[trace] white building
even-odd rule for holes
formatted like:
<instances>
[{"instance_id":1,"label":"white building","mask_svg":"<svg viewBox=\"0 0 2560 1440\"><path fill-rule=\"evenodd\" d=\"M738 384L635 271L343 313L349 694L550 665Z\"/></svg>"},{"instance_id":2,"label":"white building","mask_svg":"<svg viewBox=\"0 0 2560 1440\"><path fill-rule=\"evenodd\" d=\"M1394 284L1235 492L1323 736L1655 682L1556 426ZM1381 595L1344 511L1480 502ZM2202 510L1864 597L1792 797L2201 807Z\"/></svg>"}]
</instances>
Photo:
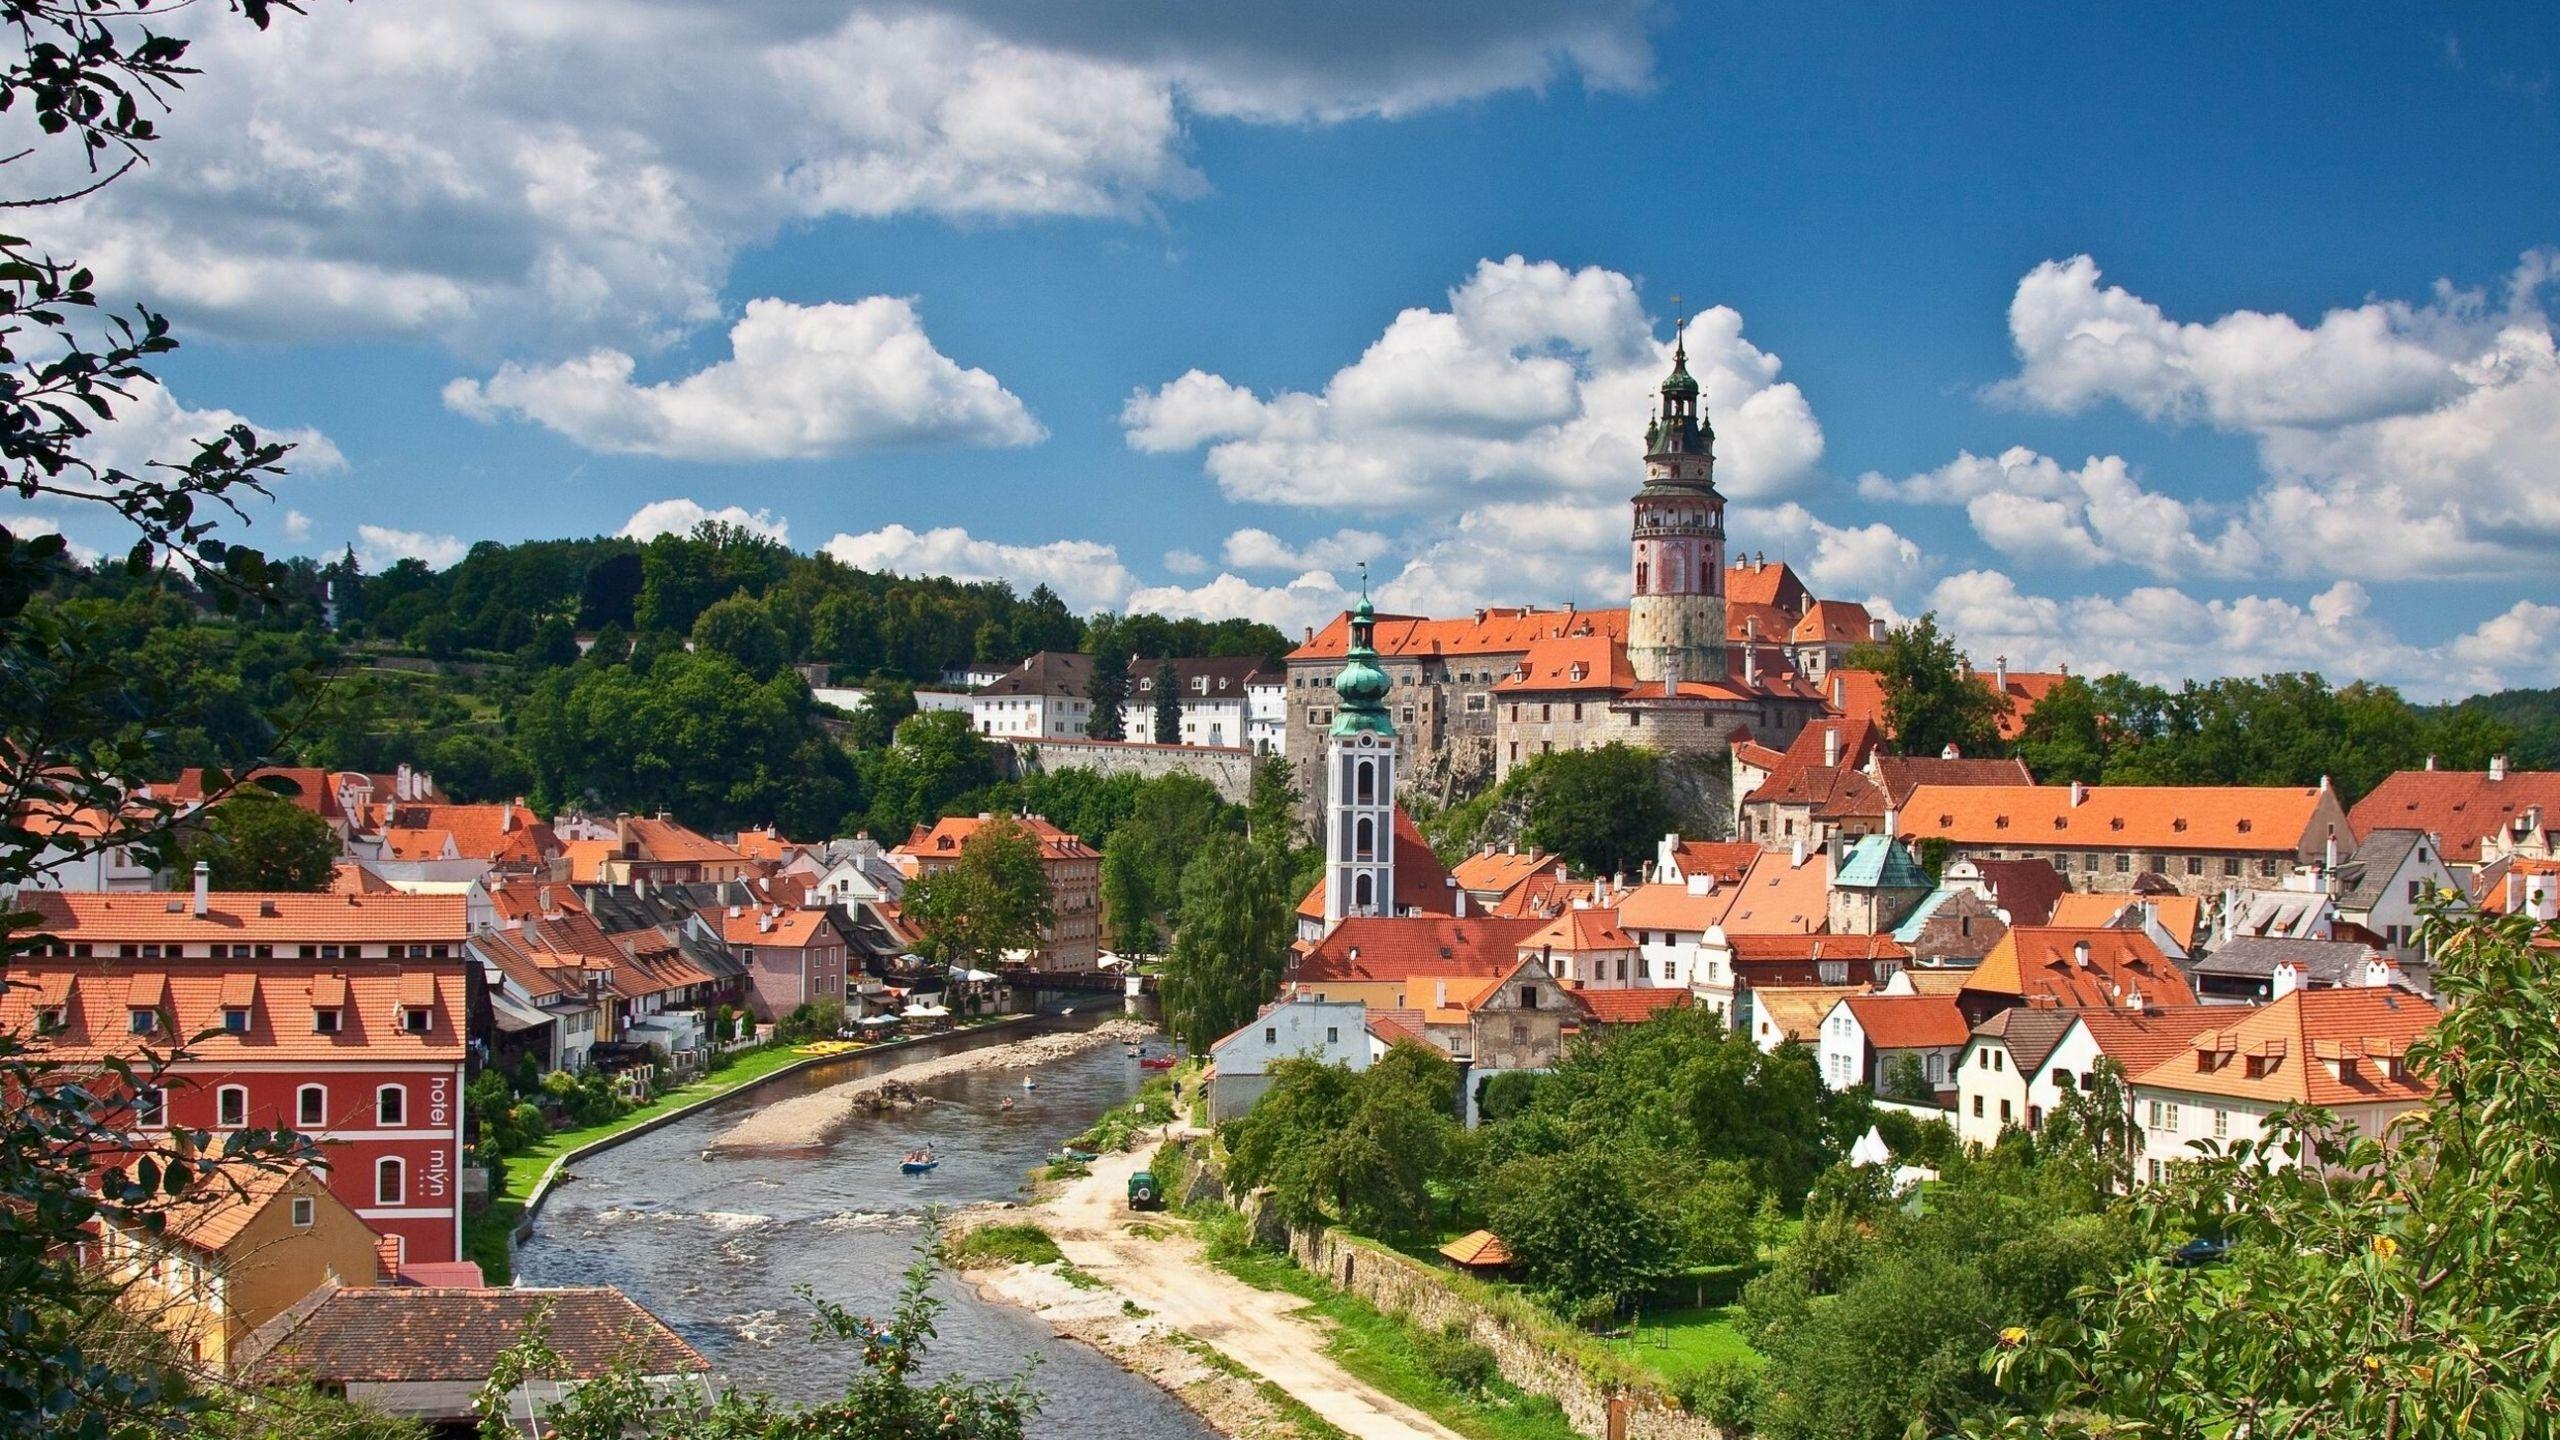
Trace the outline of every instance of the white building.
<instances>
[{"instance_id":1,"label":"white building","mask_svg":"<svg viewBox=\"0 0 2560 1440\"><path fill-rule=\"evenodd\" d=\"M1817 1052L1824 1084L1838 1091L1865 1084L1880 1094L1898 1063L1906 1058L1918 1061L1932 1093L1951 1084L1958 1058L1971 1036L1954 997L1934 995L1855 995L1837 999L1822 1023ZM1901 1095L1888 1097L1916 1103L1929 1103L1921 1096Z\"/></svg>"},{"instance_id":2,"label":"white building","mask_svg":"<svg viewBox=\"0 0 2560 1440\"><path fill-rule=\"evenodd\" d=\"M1093 662L1091 657L1071 652L1044 651L1032 656L967 699L973 725L982 735L1003 738L1084 738L1087 734L1091 708L1089 697Z\"/></svg>"},{"instance_id":3,"label":"white building","mask_svg":"<svg viewBox=\"0 0 2560 1440\"><path fill-rule=\"evenodd\" d=\"M1306 1058L1356 1071L1366 1070L1376 1048L1368 1029L1365 1002L1296 998L1264 1008L1264 1012L1211 1046L1210 1119L1213 1125L1239 1117L1251 1109L1272 1084L1271 1068L1282 1059Z\"/></svg>"},{"instance_id":4,"label":"white building","mask_svg":"<svg viewBox=\"0 0 2560 1440\"><path fill-rule=\"evenodd\" d=\"M2429 898L2443 892L2461 893L2461 886L2430 836L2410 829L2379 829L2365 835L2352 856L2334 870L2333 895L2338 919L2371 932L2396 959L2407 962L2422 958L2415 936Z\"/></svg>"},{"instance_id":5,"label":"white building","mask_svg":"<svg viewBox=\"0 0 2560 1440\"><path fill-rule=\"evenodd\" d=\"M2198 1005L2128 1009L2068 1009L2028 1006L2001 1011L1976 1026L1956 1069L1957 1135L1969 1145L1992 1146L2004 1130L2039 1131L2072 1095L2090 1089L2100 1058L2110 1059L2129 1077L2183 1051L2197 1032L2232 1017L2231 1010Z\"/></svg>"},{"instance_id":6,"label":"white building","mask_svg":"<svg viewBox=\"0 0 2560 1440\"><path fill-rule=\"evenodd\" d=\"M1257 657L1181 659L1171 661L1180 698L1178 744L1215 748L1244 748L1252 741L1252 687L1259 682L1285 697L1285 679ZM1165 661L1140 658L1130 661L1123 715L1124 738L1130 741L1155 742L1156 685ZM1285 725L1285 698L1279 702L1279 722Z\"/></svg>"},{"instance_id":7,"label":"white building","mask_svg":"<svg viewBox=\"0 0 2560 1440\"><path fill-rule=\"evenodd\" d=\"M1249 748L1262 755L1285 755L1287 723L1287 680L1285 670L1266 670L1256 673L1247 683L1248 713L1246 737Z\"/></svg>"}]
</instances>

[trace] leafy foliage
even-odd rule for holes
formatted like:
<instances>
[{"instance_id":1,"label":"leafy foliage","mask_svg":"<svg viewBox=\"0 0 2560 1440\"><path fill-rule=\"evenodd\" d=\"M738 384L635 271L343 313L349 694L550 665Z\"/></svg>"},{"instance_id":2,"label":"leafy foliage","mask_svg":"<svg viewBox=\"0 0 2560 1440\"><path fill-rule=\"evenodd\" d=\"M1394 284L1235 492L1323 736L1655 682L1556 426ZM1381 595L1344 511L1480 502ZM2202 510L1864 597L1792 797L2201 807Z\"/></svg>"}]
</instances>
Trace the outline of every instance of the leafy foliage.
<instances>
[{"instance_id":1,"label":"leafy foliage","mask_svg":"<svg viewBox=\"0 0 2560 1440\"><path fill-rule=\"evenodd\" d=\"M1362 1072L1298 1057L1275 1062L1270 1090L1226 1132L1231 1178L1245 1188L1271 1185L1282 1214L1302 1225L1332 1218L1368 1233L1391 1237L1428 1233L1436 1211L1431 1187L1459 1180L1468 1170L1471 1149L1455 1118L1457 1072L1451 1062L1419 1046L1400 1043Z\"/></svg>"},{"instance_id":2,"label":"leafy foliage","mask_svg":"<svg viewBox=\"0 0 2560 1440\"><path fill-rule=\"evenodd\" d=\"M1180 876L1180 925L1159 987L1168 1032L1198 1052L1249 1018L1275 994L1294 933L1294 915L1284 856L1241 835L1229 832L1210 834Z\"/></svg>"},{"instance_id":3,"label":"leafy foliage","mask_svg":"<svg viewBox=\"0 0 2560 1440\"><path fill-rule=\"evenodd\" d=\"M961 848L955 862L919 877L905 890L904 914L921 932L920 953L939 963L989 970L1009 951L1031 949L1053 917L1040 840L1026 827L1009 817L998 817L978 827Z\"/></svg>"},{"instance_id":4,"label":"leafy foliage","mask_svg":"<svg viewBox=\"0 0 2560 1440\"><path fill-rule=\"evenodd\" d=\"M195 839L182 850L181 863L207 862L211 888L229 891L319 892L328 888L339 851L337 836L326 820L253 784L239 788L229 798L212 807Z\"/></svg>"},{"instance_id":5,"label":"leafy foliage","mask_svg":"<svg viewBox=\"0 0 2560 1440\"><path fill-rule=\"evenodd\" d=\"M2009 703L1980 679L1966 654L1939 628L1933 613L1887 631L1883 639L1856 646L1844 664L1878 673L1885 692L1886 724L1903 754L1934 756L1951 744L1967 755L1992 753L1998 742L1998 724Z\"/></svg>"},{"instance_id":6,"label":"leafy foliage","mask_svg":"<svg viewBox=\"0 0 2560 1440\"><path fill-rule=\"evenodd\" d=\"M1661 836L1675 826L1652 751L1614 742L1596 749L1563 751L1542 757L1525 782L1528 799L1526 838L1530 843L1564 857L1585 873L1605 875L1638 871L1650 860Z\"/></svg>"}]
</instances>

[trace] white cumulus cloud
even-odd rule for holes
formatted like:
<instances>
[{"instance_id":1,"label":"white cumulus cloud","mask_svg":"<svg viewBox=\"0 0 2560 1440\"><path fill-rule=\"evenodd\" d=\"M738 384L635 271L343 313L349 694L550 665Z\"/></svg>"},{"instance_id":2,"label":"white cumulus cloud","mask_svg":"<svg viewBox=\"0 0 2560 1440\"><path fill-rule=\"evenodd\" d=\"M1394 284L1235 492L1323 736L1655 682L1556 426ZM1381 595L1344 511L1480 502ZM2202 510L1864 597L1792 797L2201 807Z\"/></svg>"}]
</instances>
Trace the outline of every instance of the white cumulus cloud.
<instances>
[{"instance_id":1,"label":"white cumulus cloud","mask_svg":"<svg viewBox=\"0 0 2560 1440\"><path fill-rule=\"evenodd\" d=\"M110 401L115 415L107 420L88 419L94 432L76 446L79 455L93 465L139 475L156 464L181 464L194 457L202 442L217 439L233 425L247 425L264 442L294 445L284 464L294 474L324 474L346 469L345 458L328 436L310 427L268 427L227 408L190 408L180 403L164 385L146 382L133 386L127 398Z\"/></svg>"},{"instance_id":2,"label":"white cumulus cloud","mask_svg":"<svg viewBox=\"0 0 2560 1440\"><path fill-rule=\"evenodd\" d=\"M1303 571L1349 567L1381 557L1390 548L1388 537L1375 532L1346 528L1297 546L1264 529L1247 528L1232 532L1223 543L1222 554L1226 564L1243 569Z\"/></svg>"},{"instance_id":3,"label":"white cumulus cloud","mask_svg":"<svg viewBox=\"0 0 2560 1440\"><path fill-rule=\"evenodd\" d=\"M784 545L789 544L788 521L767 510L748 511L737 504L712 510L689 498L673 498L643 504L617 533L621 537L644 541L666 534L688 535L707 520L737 527Z\"/></svg>"},{"instance_id":4,"label":"white cumulus cloud","mask_svg":"<svg viewBox=\"0 0 2560 1440\"><path fill-rule=\"evenodd\" d=\"M368 523L357 526L356 550L360 561L367 571L378 573L405 559L417 559L433 570L442 570L459 562L469 551L469 543L453 535L393 528Z\"/></svg>"},{"instance_id":5,"label":"white cumulus cloud","mask_svg":"<svg viewBox=\"0 0 2560 1440\"><path fill-rule=\"evenodd\" d=\"M1484 262L1449 295L1447 309L1411 308L1398 315L1360 357L1331 376L1321 391L1282 391L1263 399L1223 378L1197 369L1125 402L1121 419L1131 447L1156 454L1205 447L1204 468L1231 500L1380 512L1575 492L1630 493L1642 480L1643 429L1671 357L1625 275L1594 266L1578 270L1516 256ZM1719 487L1737 499L1771 499L1791 492L1810 476L1824 448L1821 429L1799 388L1779 379L1780 360L1743 339L1741 316L1722 306L1696 316L1687 333L1691 361L1717 434Z\"/></svg>"},{"instance_id":6,"label":"white cumulus cloud","mask_svg":"<svg viewBox=\"0 0 2560 1440\"><path fill-rule=\"evenodd\" d=\"M1045 583L1078 612L1118 606L1136 584L1113 544L1082 540L1058 540L1029 546L982 539L957 526L919 531L898 523L859 534L839 533L822 546L825 553L852 567L911 575L937 575L972 581L1009 581L1019 593Z\"/></svg>"},{"instance_id":7,"label":"white cumulus cloud","mask_svg":"<svg viewBox=\"0 0 2560 1440\"><path fill-rule=\"evenodd\" d=\"M1962 504L1976 533L1997 551L2024 564L2076 569L2112 564L2135 566L2162 578L2243 576L2262 570L2270 560L2252 525L2240 516L2225 516L2217 528L2201 507L2144 487L2122 456L2087 457L2076 469L2025 447L2012 447L1993 459L1964 452L1936 469L1895 480L1873 472L1859 478L1859 494L1874 499Z\"/></svg>"},{"instance_id":8,"label":"white cumulus cloud","mask_svg":"<svg viewBox=\"0 0 2560 1440\"><path fill-rule=\"evenodd\" d=\"M863 449L912 445L1022 446L1038 442L1046 433L1019 400L984 370L964 368L934 348L909 300L877 295L852 304L799 305L770 299L752 301L730 333L732 356L678 380L635 385L633 356L610 349L548 367L503 366L489 381L455 380L443 392L448 407L485 423L512 416L536 421L592 451L714 461L824 458Z\"/></svg>"}]
</instances>

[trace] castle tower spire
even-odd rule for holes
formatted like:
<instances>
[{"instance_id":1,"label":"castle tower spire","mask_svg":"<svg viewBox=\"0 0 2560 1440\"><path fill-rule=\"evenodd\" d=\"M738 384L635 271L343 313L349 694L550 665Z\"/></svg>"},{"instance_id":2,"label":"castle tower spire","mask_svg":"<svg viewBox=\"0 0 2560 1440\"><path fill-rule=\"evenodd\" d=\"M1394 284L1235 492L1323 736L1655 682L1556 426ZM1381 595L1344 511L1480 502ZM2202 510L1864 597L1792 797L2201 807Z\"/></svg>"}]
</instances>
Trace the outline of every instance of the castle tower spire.
<instances>
[{"instance_id":1,"label":"castle tower spire","mask_svg":"<svg viewBox=\"0 0 2560 1440\"><path fill-rule=\"evenodd\" d=\"M1632 577L1628 641L1629 664L1640 682L1663 684L1667 693L1684 683L1722 681L1726 672L1724 621L1724 501L1713 485L1713 432L1704 409L1702 387L1688 369L1685 342L1686 316L1676 318L1673 366L1660 387L1658 408L1646 432L1646 483L1633 500Z\"/></svg>"},{"instance_id":2,"label":"castle tower spire","mask_svg":"<svg viewBox=\"0 0 2560 1440\"><path fill-rule=\"evenodd\" d=\"M1342 668L1332 680L1338 706L1327 735L1325 921L1328 928L1349 914L1393 915L1394 799L1398 737L1385 702L1393 685L1374 648L1375 613L1367 591L1366 564L1362 565L1362 594L1348 615L1349 640Z\"/></svg>"}]
</instances>

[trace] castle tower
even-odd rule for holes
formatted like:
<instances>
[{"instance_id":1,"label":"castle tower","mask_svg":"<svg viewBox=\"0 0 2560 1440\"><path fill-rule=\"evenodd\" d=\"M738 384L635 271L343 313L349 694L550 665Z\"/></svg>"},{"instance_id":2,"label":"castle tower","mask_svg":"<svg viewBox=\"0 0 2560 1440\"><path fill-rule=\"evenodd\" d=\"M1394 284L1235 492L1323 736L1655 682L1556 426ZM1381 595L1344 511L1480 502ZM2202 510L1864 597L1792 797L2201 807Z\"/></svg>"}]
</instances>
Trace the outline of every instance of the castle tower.
<instances>
[{"instance_id":1,"label":"castle tower","mask_svg":"<svg viewBox=\"0 0 2560 1440\"><path fill-rule=\"evenodd\" d=\"M1385 703L1391 685L1373 648L1374 610L1365 592L1350 614L1350 640L1343 667L1333 681L1339 705L1326 740L1325 923L1328 929L1347 915L1393 915L1394 806L1397 736Z\"/></svg>"},{"instance_id":2,"label":"castle tower","mask_svg":"<svg viewBox=\"0 0 2560 1440\"><path fill-rule=\"evenodd\" d=\"M1647 429L1646 483L1633 500L1633 564L1628 636L1628 661L1639 682L1666 684L1719 681L1725 677L1724 500L1713 486L1713 433L1702 409L1700 384L1686 370L1685 335L1676 338L1674 367L1660 388L1660 411Z\"/></svg>"}]
</instances>

